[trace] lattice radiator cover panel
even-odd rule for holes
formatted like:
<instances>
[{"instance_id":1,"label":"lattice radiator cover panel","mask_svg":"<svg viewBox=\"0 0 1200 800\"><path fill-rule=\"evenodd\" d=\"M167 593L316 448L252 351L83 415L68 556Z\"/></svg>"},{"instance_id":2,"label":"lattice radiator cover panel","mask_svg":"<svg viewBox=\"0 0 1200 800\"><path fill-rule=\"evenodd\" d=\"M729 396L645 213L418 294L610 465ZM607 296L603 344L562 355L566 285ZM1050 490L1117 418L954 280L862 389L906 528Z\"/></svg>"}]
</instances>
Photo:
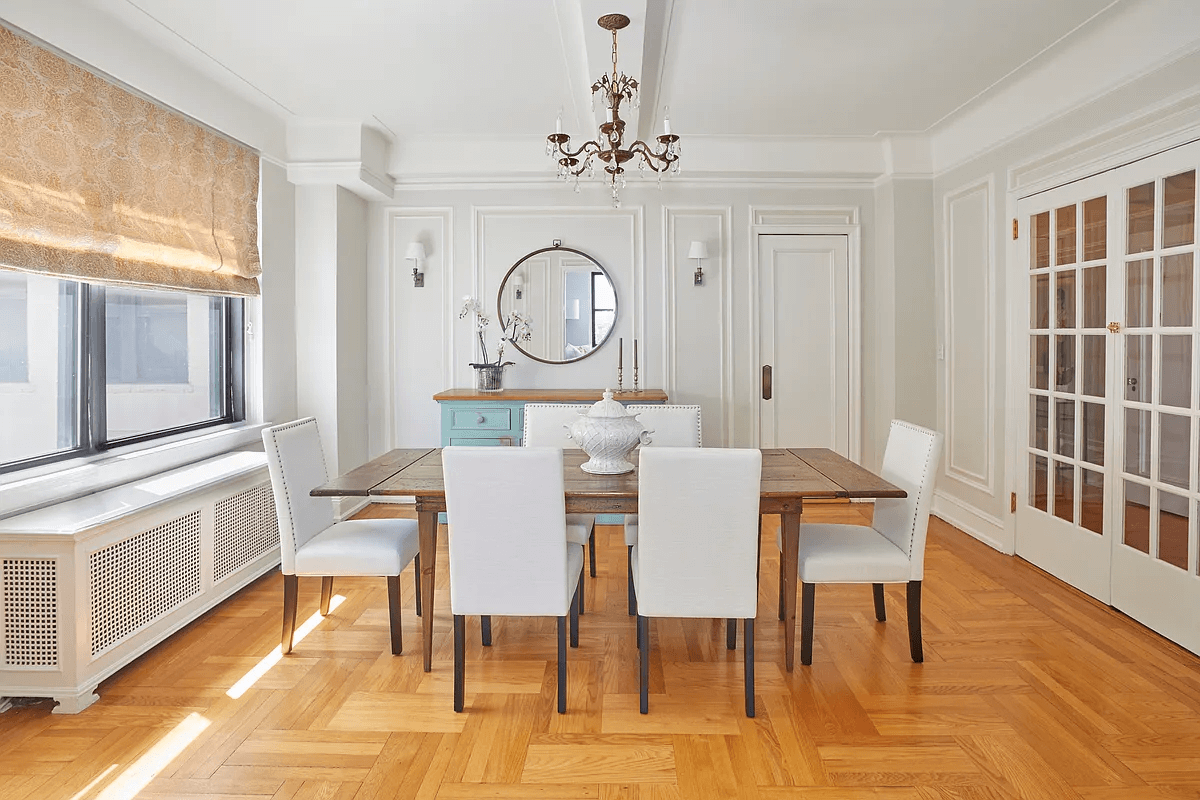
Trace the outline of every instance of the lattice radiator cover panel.
<instances>
[{"instance_id":1,"label":"lattice radiator cover panel","mask_svg":"<svg viewBox=\"0 0 1200 800\"><path fill-rule=\"evenodd\" d=\"M195 511L91 553L89 558L91 629L91 652L95 656L132 635L201 592L201 519L199 511Z\"/></svg>"},{"instance_id":2,"label":"lattice radiator cover panel","mask_svg":"<svg viewBox=\"0 0 1200 800\"><path fill-rule=\"evenodd\" d=\"M58 628L58 562L53 559L0 558L0 606L3 610L3 665L7 667L57 667L59 663Z\"/></svg>"},{"instance_id":3,"label":"lattice radiator cover panel","mask_svg":"<svg viewBox=\"0 0 1200 800\"><path fill-rule=\"evenodd\" d=\"M279 545L279 532L273 493L269 483L237 493L215 504L215 520L213 562L214 572L213 579L215 584Z\"/></svg>"}]
</instances>

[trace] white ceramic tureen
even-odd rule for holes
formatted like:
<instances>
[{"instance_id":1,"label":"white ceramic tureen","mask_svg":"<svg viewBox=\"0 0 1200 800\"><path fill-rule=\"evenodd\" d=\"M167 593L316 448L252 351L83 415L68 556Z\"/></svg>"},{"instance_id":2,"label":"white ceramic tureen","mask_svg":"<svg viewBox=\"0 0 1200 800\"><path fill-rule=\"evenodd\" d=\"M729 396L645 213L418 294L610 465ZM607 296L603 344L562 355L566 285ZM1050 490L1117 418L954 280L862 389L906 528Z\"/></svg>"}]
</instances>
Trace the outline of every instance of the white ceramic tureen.
<instances>
[{"instance_id":1,"label":"white ceramic tureen","mask_svg":"<svg viewBox=\"0 0 1200 800\"><path fill-rule=\"evenodd\" d=\"M603 394L603 399L595 403L585 415L581 413L578 420L566 427L571 438L591 459L580 466L584 471L594 474L620 474L632 471L635 467L625 459L637 445L650 443L650 433L635 416L628 414L624 406L613 399L613 391L606 389Z\"/></svg>"}]
</instances>

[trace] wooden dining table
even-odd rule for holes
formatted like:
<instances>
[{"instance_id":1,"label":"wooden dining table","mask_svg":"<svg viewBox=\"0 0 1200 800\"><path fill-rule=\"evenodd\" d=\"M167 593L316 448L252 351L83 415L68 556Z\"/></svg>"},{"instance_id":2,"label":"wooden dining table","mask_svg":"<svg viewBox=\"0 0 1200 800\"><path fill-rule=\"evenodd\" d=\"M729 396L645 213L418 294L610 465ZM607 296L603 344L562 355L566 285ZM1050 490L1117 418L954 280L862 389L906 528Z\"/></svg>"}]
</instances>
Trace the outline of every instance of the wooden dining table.
<instances>
[{"instance_id":1,"label":"wooden dining table","mask_svg":"<svg viewBox=\"0 0 1200 800\"><path fill-rule=\"evenodd\" d=\"M785 662L788 672L794 668L799 536L802 507L804 499L887 498L906 497L905 491L830 449L820 448L762 449L762 463L760 515L781 515L783 589L785 601ZM429 672L432 666L437 517L446 508L440 448L395 449L312 490L312 496L349 497L414 497L418 517L424 671ZM564 483L566 513L609 514L637 514L638 485L637 470L621 475L592 475L579 469L587 457L581 450L564 449ZM637 451L629 457L636 464Z\"/></svg>"}]
</instances>

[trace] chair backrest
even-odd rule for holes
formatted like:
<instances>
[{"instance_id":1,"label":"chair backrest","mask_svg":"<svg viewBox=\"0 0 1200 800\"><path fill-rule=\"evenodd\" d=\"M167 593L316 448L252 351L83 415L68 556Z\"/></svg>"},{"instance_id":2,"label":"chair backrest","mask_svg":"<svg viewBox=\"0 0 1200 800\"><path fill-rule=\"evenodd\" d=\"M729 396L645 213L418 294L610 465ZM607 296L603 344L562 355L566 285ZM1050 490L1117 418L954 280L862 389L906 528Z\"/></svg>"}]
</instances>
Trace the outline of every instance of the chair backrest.
<instances>
[{"instance_id":1,"label":"chair backrest","mask_svg":"<svg viewBox=\"0 0 1200 800\"><path fill-rule=\"evenodd\" d=\"M450 446L441 451L447 505L451 609L454 614L561 616L568 614L570 599L567 566L563 464L562 450L556 447L474 447Z\"/></svg>"},{"instance_id":2,"label":"chair backrest","mask_svg":"<svg viewBox=\"0 0 1200 800\"><path fill-rule=\"evenodd\" d=\"M893 420L891 426L880 473L886 480L905 490L908 496L901 499L882 498L876 501L872 526L909 556L912 568L910 580L923 580L923 560L934 487L942 446L942 434L899 420Z\"/></svg>"},{"instance_id":3,"label":"chair backrest","mask_svg":"<svg viewBox=\"0 0 1200 800\"><path fill-rule=\"evenodd\" d=\"M295 552L314 536L330 527L335 521L332 500L326 497L311 497L309 492L329 479L316 419L310 417L262 429L262 435L275 501L281 545L281 569L284 574L295 574Z\"/></svg>"},{"instance_id":4,"label":"chair backrest","mask_svg":"<svg viewBox=\"0 0 1200 800\"><path fill-rule=\"evenodd\" d=\"M761 455L758 449L649 447L641 452L639 464L637 571L637 597L639 612L647 616L718 618L753 618L757 603L757 582Z\"/></svg>"},{"instance_id":5,"label":"chair backrest","mask_svg":"<svg viewBox=\"0 0 1200 800\"><path fill-rule=\"evenodd\" d=\"M652 404L627 406L628 413L637 414L645 429L652 432L650 446L657 447L702 447L701 410L700 405L678 405Z\"/></svg>"},{"instance_id":6,"label":"chair backrest","mask_svg":"<svg viewBox=\"0 0 1200 800\"><path fill-rule=\"evenodd\" d=\"M592 404L527 403L524 407L522 445L538 447L552 446L561 448L574 448L577 446L567 433L567 427L575 422L581 413L586 414Z\"/></svg>"}]
</instances>

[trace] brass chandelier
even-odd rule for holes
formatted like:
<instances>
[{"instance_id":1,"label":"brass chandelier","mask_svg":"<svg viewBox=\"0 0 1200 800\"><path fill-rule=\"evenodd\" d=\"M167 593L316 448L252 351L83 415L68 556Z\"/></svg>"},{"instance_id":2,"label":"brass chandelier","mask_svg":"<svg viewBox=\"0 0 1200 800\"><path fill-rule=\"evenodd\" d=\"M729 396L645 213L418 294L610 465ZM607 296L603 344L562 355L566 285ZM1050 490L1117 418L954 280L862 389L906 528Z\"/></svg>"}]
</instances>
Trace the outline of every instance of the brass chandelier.
<instances>
[{"instance_id":1,"label":"brass chandelier","mask_svg":"<svg viewBox=\"0 0 1200 800\"><path fill-rule=\"evenodd\" d=\"M664 133L656 138L660 149L637 140L627 148L622 147L626 124L620 115L621 103L628 102L634 109L639 106L637 81L617 70L617 32L630 24L629 18L621 14L607 14L598 19L599 26L612 32L612 73L603 75L592 86L593 111L598 93L606 110L606 121L600 125L597 140L589 140L575 150L571 149L570 136L562 132L560 113L556 132L547 137L547 154L558 163L558 176L564 180L574 179L575 191L579 192L579 176L585 172L591 177L594 173L593 157L603 162L603 179L609 183L614 207L620 207L619 192L625 185L625 164L637 157L639 170L650 169L657 174L661 185L662 174L668 171L679 173L679 136L671 133L669 116L664 117Z\"/></svg>"}]
</instances>

